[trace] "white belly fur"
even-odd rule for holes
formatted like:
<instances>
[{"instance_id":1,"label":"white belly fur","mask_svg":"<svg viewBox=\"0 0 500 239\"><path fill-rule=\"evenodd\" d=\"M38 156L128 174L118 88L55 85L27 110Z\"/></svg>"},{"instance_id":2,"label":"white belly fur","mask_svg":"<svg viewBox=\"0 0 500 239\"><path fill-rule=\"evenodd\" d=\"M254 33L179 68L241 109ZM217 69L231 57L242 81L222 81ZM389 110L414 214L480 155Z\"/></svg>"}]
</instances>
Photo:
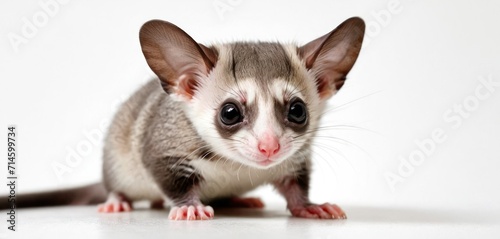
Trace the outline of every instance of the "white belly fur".
<instances>
[{"instance_id":1,"label":"white belly fur","mask_svg":"<svg viewBox=\"0 0 500 239\"><path fill-rule=\"evenodd\" d=\"M261 185L269 183L289 173L292 167L279 165L270 169L258 169L246 166L230 160L223 160L216 162L198 159L190 162L202 176L204 179L199 188L200 199L204 201L216 198L235 196L243 194ZM288 162L284 162L284 164L289 164Z\"/></svg>"},{"instance_id":2,"label":"white belly fur","mask_svg":"<svg viewBox=\"0 0 500 239\"><path fill-rule=\"evenodd\" d=\"M217 162L200 159L196 159L189 162L203 178L202 182L199 186L197 193L202 201L209 201L213 199L240 195L252 190L261 185L269 183L283 176L291 173L294 168L291 162L283 162L282 164L270 169L258 169L246 166L230 160L222 160ZM154 201L163 199L170 203L172 201L163 194L157 184L142 163L133 157L128 159L121 158L122 162L129 161L134 161L134 163L116 163L114 167L122 167L114 171L114 175L118 180L111 180L113 183L112 187L114 191L125 193L129 199L133 201L146 200Z\"/></svg>"}]
</instances>

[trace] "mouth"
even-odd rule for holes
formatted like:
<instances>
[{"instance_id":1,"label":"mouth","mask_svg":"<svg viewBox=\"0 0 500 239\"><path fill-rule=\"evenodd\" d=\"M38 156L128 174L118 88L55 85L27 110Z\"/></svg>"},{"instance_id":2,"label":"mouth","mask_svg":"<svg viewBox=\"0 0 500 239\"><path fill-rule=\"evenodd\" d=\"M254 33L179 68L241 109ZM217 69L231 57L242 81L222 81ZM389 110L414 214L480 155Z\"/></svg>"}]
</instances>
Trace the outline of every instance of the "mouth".
<instances>
[{"instance_id":1,"label":"mouth","mask_svg":"<svg viewBox=\"0 0 500 239\"><path fill-rule=\"evenodd\" d=\"M263 166L268 166L274 162L276 162L269 159L265 159L264 161L257 161L257 164Z\"/></svg>"},{"instance_id":2,"label":"mouth","mask_svg":"<svg viewBox=\"0 0 500 239\"><path fill-rule=\"evenodd\" d=\"M262 157L258 157L256 158L248 159L253 166L259 168L263 169L267 169L273 167L281 162L281 160L277 157L272 157L268 158Z\"/></svg>"},{"instance_id":3,"label":"mouth","mask_svg":"<svg viewBox=\"0 0 500 239\"><path fill-rule=\"evenodd\" d=\"M266 157L255 152L247 151L243 151L245 152L238 152L241 159L242 158L243 159L242 163L252 167L263 169L267 169L272 167L282 162L283 158L283 154L279 153L270 157Z\"/></svg>"},{"instance_id":4,"label":"mouth","mask_svg":"<svg viewBox=\"0 0 500 239\"><path fill-rule=\"evenodd\" d=\"M247 157L249 156L247 153L246 155L242 155L244 159L245 162L242 162L245 164L249 166L250 166L262 169L266 169L271 167L276 164L279 160L276 160L278 159L273 157L269 158L261 157L253 155L251 155L255 157Z\"/></svg>"},{"instance_id":5,"label":"mouth","mask_svg":"<svg viewBox=\"0 0 500 239\"><path fill-rule=\"evenodd\" d=\"M267 169L275 166L281 163L286 155L287 154L283 154L284 151L277 154L270 156L272 157L267 157L257 152L249 151L243 149L242 151L238 152L239 155L242 160L240 162L249 166L262 169Z\"/></svg>"}]
</instances>

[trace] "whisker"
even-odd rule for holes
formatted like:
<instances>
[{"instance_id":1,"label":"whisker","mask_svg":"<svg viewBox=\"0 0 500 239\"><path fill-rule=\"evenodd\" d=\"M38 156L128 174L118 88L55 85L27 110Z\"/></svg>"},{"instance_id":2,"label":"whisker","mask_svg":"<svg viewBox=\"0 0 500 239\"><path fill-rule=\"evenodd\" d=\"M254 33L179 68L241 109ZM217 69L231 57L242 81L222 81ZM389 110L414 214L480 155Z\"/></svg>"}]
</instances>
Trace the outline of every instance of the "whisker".
<instances>
[{"instance_id":1,"label":"whisker","mask_svg":"<svg viewBox=\"0 0 500 239\"><path fill-rule=\"evenodd\" d=\"M339 124L341 125L331 125L319 126L315 129L311 129L306 131L305 133L314 132L318 132L324 130L332 129L337 130L362 130L375 134L379 136L383 136L382 134L376 131L366 128L358 126L350 125L345 125Z\"/></svg>"},{"instance_id":2,"label":"whisker","mask_svg":"<svg viewBox=\"0 0 500 239\"><path fill-rule=\"evenodd\" d=\"M311 147L310 149L313 154L320 157L328 166L333 172L337 181L338 181L338 177L335 169L332 167L331 163L333 163L337 165L337 167L338 167L337 163L333 160L328 160L325 158L324 158L322 154L320 154L315 150ZM314 146L315 145L311 143L307 143L311 146ZM318 148L323 150L325 149L322 148ZM325 152L327 151L323 151Z\"/></svg>"},{"instance_id":3,"label":"whisker","mask_svg":"<svg viewBox=\"0 0 500 239\"><path fill-rule=\"evenodd\" d=\"M313 146L323 150L324 152L328 154L327 149L332 151L337 154L341 156L340 158L347 162L354 172L359 175L359 173L352 163L345 154L335 148L328 145L320 144L316 142L314 143L312 143L311 146ZM327 160L328 162L330 161L328 160ZM332 161L335 162L335 160ZM337 166L339 166L338 164Z\"/></svg>"},{"instance_id":4,"label":"whisker","mask_svg":"<svg viewBox=\"0 0 500 239\"><path fill-rule=\"evenodd\" d=\"M383 91L384 90L380 90L373 92L369 94L358 98L343 104L335 107L331 109L326 110L324 111L320 114L318 115L321 117L327 113L334 112L335 110L342 109L342 108L355 102L357 102L370 96L372 96L379 93Z\"/></svg>"},{"instance_id":5,"label":"whisker","mask_svg":"<svg viewBox=\"0 0 500 239\"><path fill-rule=\"evenodd\" d=\"M368 157L373 158L373 156L367 151L358 145L347 140L337 137L331 136L327 136L317 135L316 138L322 138L331 140L335 141L336 140L341 142L345 144L345 145L349 145L358 149L365 153Z\"/></svg>"}]
</instances>

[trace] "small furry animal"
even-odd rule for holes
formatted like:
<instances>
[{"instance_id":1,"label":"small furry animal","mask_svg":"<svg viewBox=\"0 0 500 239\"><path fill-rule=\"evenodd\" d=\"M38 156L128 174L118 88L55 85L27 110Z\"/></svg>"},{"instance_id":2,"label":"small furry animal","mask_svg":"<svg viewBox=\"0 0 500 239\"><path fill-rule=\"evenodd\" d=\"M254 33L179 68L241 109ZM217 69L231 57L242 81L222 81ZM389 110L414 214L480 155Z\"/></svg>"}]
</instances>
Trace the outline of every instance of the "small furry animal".
<instances>
[{"instance_id":1,"label":"small furry animal","mask_svg":"<svg viewBox=\"0 0 500 239\"><path fill-rule=\"evenodd\" d=\"M147 62L158 78L147 83L123 104L115 116L105 140L103 166L103 183L108 193L108 199L97 207L99 212L119 212L132 210L132 201L149 200L155 205L161 205L165 202L172 206L168 218L175 220L203 220L214 218L214 211L210 204L234 205L248 207L263 207L263 203L257 198L238 198L243 194L263 184L272 184L285 198L291 214L296 217L330 219L344 219L347 215L335 204L313 204L308 198L311 158L311 143L318 129L318 123L326 102L341 88L356 60L362 45L365 27L362 19L355 17L347 20L329 33L302 46L269 42L239 42L206 46L198 43L179 27L166 21L154 20L145 23L140 30L140 43Z\"/></svg>"}]
</instances>

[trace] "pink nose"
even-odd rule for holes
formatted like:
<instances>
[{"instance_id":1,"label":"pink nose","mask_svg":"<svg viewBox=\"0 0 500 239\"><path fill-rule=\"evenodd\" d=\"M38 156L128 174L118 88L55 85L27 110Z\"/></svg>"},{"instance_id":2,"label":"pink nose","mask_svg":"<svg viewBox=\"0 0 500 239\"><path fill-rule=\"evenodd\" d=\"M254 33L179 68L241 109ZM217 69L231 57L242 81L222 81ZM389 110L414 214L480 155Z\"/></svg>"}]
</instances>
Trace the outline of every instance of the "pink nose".
<instances>
[{"instance_id":1,"label":"pink nose","mask_svg":"<svg viewBox=\"0 0 500 239\"><path fill-rule=\"evenodd\" d=\"M268 158L278 153L280 148L280 146L278 138L272 134L266 133L259 139L258 146L258 148L260 152Z\"/></svg>"}]
</instances>

